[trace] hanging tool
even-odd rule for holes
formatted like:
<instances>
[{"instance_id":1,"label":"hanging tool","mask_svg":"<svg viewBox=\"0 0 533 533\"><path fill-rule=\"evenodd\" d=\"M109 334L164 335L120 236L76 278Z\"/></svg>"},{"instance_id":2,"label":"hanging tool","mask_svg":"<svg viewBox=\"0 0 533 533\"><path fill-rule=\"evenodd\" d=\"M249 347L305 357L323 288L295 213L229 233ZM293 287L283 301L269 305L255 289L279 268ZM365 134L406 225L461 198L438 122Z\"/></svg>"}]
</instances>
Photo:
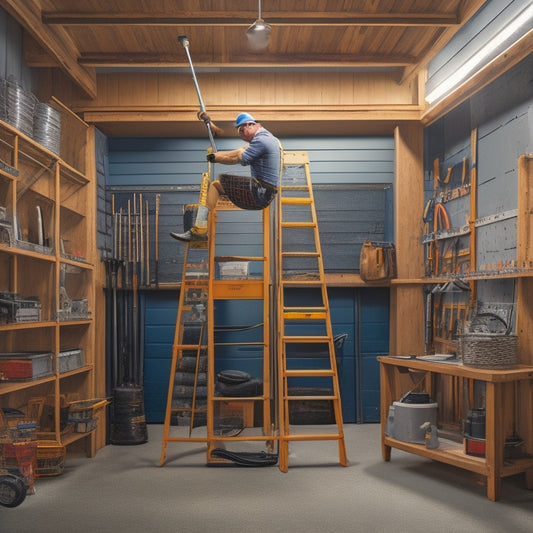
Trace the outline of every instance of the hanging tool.
<instances>
[{"instance_id":1,"label":"hanging tool","mask_svg":"<svg viewBox=\"0 0 533 533\"><path fill-rule=\"evenodd\" d=\"M146 222L146 238L145 249L146 271L145 284L149 287L151 282L150 279L150 250L149 227L149 205L147 199L145 204Z\"/></svg>"},{"instance_id":2,"label":"hanging tool","mask_svg":"<svg viewBox=\"0 0 533 533\"><path fill-rule=\"evenodd\" d=\"M159 221L160 199L160 194L156 195L155 220L155 279L156 287L159 287Z\"/></svg>"},{"instance_id":3,"label":"hanging tool","mask_svg":"<svg viewBox=\"0 0 533 533\"><path fill-rule=\"evenodd\" d=\"M470 238L469 242L470 254L470 267L469 272L475 272L477 267L476 262L476 229L475 225L477 214L477 134L478 132L476 127L471 133L471 143L472 163L470 183L470 213L468 222L470 229ZM473 308L477 298L475 281L470 281L471 286L470 307Z\"/></svg>"},{"instance_id":4,"label":"hanging tool","mask_svg":"<svg viewBox=\"0 0 533 533\"><path fill-rule=\"evenodd\" d=\"M145 247L144 238L143 213L143 198L141 193L139 196L139 233L140 237L139 252L140 274L139 281L141 286L144 285L144 245Z\"/></svg>"},{"instance_id":5,"label":"hanging tool","mask_svg":"<svg viewBox=\"0 0 533 533\"><path fill-rule=\"evenodd\" d=\"M200 106L200 111L197 115L199 119L203 120L207 128L211 146L214 152L217 151L214 139L214 133L219 135L223 134L223 131L215 125L207 114L205 106L202 97L197 79L189 50L189 41L186 36L179 36L178 41L184 48L187 56L196 90Z\"/></svg>"},{"instance_id":6,"label":"hanging tool","mask_svg":"<svg viewBox=\"0 0 533 533\"><path fill-rule=\"evenodd\" d=\"M224 132L214 124L207 113L202 97L189 50L189 42L186 36L179 36L178 41L184 48L188 59L200 106L200 111L197 116L201 120L203 120L208 132L212 153L216 153L217 149L214 138L214 133L222 134ZM207 200L207 194L209 186L211 173L207 172L202 175L202 179L196 218L195 227L199 234L207 232L207 219L208 215Z\"/></svg>"}]
</instances>

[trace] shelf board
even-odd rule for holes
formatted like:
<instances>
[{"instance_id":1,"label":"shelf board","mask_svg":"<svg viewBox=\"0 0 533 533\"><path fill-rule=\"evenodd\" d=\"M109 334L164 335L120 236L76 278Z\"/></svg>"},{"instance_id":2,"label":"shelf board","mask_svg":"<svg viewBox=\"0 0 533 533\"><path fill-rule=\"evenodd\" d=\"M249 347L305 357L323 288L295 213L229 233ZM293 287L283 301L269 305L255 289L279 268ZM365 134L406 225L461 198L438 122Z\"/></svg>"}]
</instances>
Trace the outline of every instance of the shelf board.
<instances>
[{"instance_id":1,"label":"shelf board","mask_svg":"<svg viewBox=\"0 0 533 533\"><path fill-rule=\"evenodd\" d=\"M9 331L16 330L33 329L48 328L52 328L56 326L56 322L45 321L47 322L16 322L5 324L0 325L0 331Z\"/></svg>"},{"instance_id":2,"label":"shelf board","mask_svg":"<svg viewBox=\"0 0 533 533\"><path fill-rule=\"evenodd\" d=\"M73 183L78 184L76 185L84 186L91 181L82 173L63 161L60 161L61 170L62 170L61 174L61 178L67 179Z\"/></svg>"},{"instance_id":3,"label":"shelf board","mask_svg":"<svg viewBox=\"0 0 533 533\"><path fill-rule=\"evenodd\" d=\"M18 175L16 176L8 172L0 167L0 176L7 179L15 181L19 179Z\"/></svg>"},{"instance_id":4,"label":"shelf board","mask_svg":"<svg viewBox=\"0 0 533 533\"><path fill-rule=\"evenodd\" d=\"M56 259L54 254L45 254L12 246L4 244L0 244L0 251L12 255L22 256L53 263Z\"/></svg>"},{"instance_id":5,"label":"shelf board","mask_svg":"<svg viewBox=\"0 0 533 533\"><path fill-rule=\"evenodd\" d=\"M409 443L397 440L390 437L385 437L384 444L398 449L434 460L457 466L470 471L484 475L488 475L489 468L484 457L478 457L465 454L463 448L462 444L446 439L439 439L439 447L435 449L428 449L422 444ZM521 473L528 469L533 468L533 457L520 458L505 460L501 472L501 477L506 477Z\"/></svg>"},{"instance_id":6,"label":"shelf board","mask_svg":"<svg viewBox=\"0 0 533 533\"><path fill-rule=\"evenodd\" d=\"M53 373L52 375L37 379L33 380L23 381L16 381L0 383L0 395L7 394L17 391L34 387L40 385L52 382L55 380L55 376Z\"/></svg>"},{"instance_id":7,"label":"shelf board","mask_svg":"<svg viewBox=\"0 0 533 533\"><path fill-rule=\"evenodd\" d=\"M60 373L59 376L60 379L67 378L71 376L89 372L94 368L90 365L86 365L80 368Z\"/></svg>"},{"instance_id":8,"label":"shelf board","mask_svg":"<svg viewBox=\"0 0 533 533\"><path fill-rule=\"evenodd\" d=\"M58 321L59 325L62 326L73 326L88 325L92 324L93 320L92 318L88 318L86 319L74 320L70 320Z\"/></svg>"},{"instance_id":9,"label":"shelf board","mask_svg":"<svg viewBox=\"0 0 533 533\"><path fill-rule=\"evenodd\" d=\"M386 436L383 441L385 445L434 460L452 465L486 476L489 474L489 468L484 458L477 457L468 455L464 453L462 444L443 439L439 439L439 447L435 449L429 449L423 444L417 444L400 441Z\"/></svg>"},{"instance_id":10,"label":"shelf board","mask_svg":"<svg viewBox=\"0 0 533 533\"><path fill-rule=\"evenodd\" d=\"M88 270L94 270L94 265L85 261L80 261L61 256L60 259L60 263L70 265L76 268Z\"/></svg>"},{"instance_id":11,"label":"shelf board","mask_svg":"<svg viewBox=\"0 0 533 533\"><path fill-rule=\"evenodd\" d=\"M73 443L90 436L92 434L96 431L96 428L91 431L83 433L79 433L73 432L66 436L61 438L61 444L68 446L68 445Z\"/></svg>"}]
</instances>

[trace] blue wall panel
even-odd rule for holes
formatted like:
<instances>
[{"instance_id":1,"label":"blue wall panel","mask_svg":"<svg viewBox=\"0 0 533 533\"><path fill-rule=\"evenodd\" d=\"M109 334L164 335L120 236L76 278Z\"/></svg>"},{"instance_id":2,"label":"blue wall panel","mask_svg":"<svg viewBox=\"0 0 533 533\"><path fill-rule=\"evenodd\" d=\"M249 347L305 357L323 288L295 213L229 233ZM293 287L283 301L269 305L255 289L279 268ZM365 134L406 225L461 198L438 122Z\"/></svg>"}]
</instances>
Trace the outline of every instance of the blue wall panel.
<instances>
[{"instance_id":1,"label":"blue wall panel","mask_svg":"<svg viewBox=\"0 0 533 533\"><path fill-rule=\"evenodd\" d=\"M164 421L172 355L172 350L179 297L177 292L157 291L145 292L145 298L141 299L147 309L142 314L145 320L144 327L144 384L145 414L148 422L159 423Z\"/></svg>"},{"instance_id":2,"label":"blue wall panel","mask_svg":"<svg viewBox=\"0 0 533 533\"><path fill-rule=\"evenodd\" d=\"M388 351L388 290L379 288L363 289L348 289L334 288L329 290L333 335L348 334L342 350L342 356L337 358L344 422L379 422L379 366L375 357ZM145 291L143 300L146 310L142 313L145 318L144 357L144 382L146 418L149 423L163 423L165 413L176 316L179 296L177 292L165 292ZM255 302L246 302L246 311L240 305L225 306L217 320L217 342L246 342L262 336L262 328L239 332L224 330L224 326L247 326L261 321L261 309L254 309ZM238 369L246 371L255 377L262 377L262 350L258 347L225 346L218 348L217 371L224 369ZM298 361L299 367L314 368L321 359L301 357ZM366 351L361 350L361 346L367 346Z\"/></svg>"},{"instance_id":3,"label":"blue wall panel","mask_svg":"<svg viewBox=\"0 0 533 533\"><path fill-rule=\"evenodd\" d=\"M376 288L374 289L363 289L359 290L360 322L360 355L356 390L359 394L358 417L358 422L378 422L380 418L379 383L379 364L376 358L380 355L387 355L389 350L389 290L385 288Z\"/></svg>"}]
</instances>

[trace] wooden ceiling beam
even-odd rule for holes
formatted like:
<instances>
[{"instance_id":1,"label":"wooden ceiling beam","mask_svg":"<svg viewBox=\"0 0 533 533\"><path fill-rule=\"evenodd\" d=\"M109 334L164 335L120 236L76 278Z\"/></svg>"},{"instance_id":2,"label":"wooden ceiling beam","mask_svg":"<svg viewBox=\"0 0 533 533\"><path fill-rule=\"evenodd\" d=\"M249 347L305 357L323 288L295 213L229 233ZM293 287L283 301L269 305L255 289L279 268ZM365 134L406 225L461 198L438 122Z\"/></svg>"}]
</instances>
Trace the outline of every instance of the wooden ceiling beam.
<instances>
[{"instance_id":1,"label":"wooden ceiling beam","mask_svg":"<svg viewBox=\"0 0 533 533\"><path fill-rule=\"evenodd\" d=\"M33 0L26 0L22 3L18 0L0 0L0 4L35 40L45 50L55 59L62 70L91 98L96 98L96 73L94 69L84 67L78 63L77 58L81 55L65 29L60 27L52 29L42 23L40 14L41 10L40 2Z\"/></svg>"},{"instance_id":2,"label":"wooden ceiling beam","mask_svg":"<svg viewBox=\"0 0 533 533\"><path fill-rule=\"evenodd\" d=\"M42 20L44 24L53 25L110 25L179 26L191 27L196 26L247 26L257 19L258 12L254 11L230 12L226 11L212 12L187 12L176 10L175 14L169 13L115 13L107 12L91 13L69 12L42 12ZM458 17L454 14L427 13L357 13L335 12L268 12L262 11L262 18L271 25L280 26L420 26L455 26L459 24Z\"/></svg>"},{"instance_id":3,"label":"wooden ceiling beam","mask_svg":"<svg viewBox=\"0 0 533 533\"><path fill-rule=\"evenodd\" d=\"M402 55L381 57L377 55L364 56L356 54L272 54L266 55L249 53L244 55L234 55L224 60L211 57L195 57L195 68L259 68L263 69L283 67L288 68L320 68L324 67L333 68L366 68L403 67L411 65L416 61L415 57ZM93 67L147 67L188 68L189 64L181 57L176 54L138 54L91 53L83 54L79 60L80 64Z\"/></svg>"}]
</instances>

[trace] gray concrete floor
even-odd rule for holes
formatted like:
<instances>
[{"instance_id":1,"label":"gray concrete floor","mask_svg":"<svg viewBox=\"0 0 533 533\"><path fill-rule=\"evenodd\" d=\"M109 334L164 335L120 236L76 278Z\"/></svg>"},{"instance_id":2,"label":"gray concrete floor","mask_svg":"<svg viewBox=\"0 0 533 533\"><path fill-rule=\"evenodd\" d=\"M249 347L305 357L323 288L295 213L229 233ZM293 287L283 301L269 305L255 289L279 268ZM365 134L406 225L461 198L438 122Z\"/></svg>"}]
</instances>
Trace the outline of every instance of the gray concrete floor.
<instances>
[{"instance_id":1,"label":"gray concrete floor","mask_svg":"<svg viewBox=\"0 0 533 533\"><path fill-rule=\"evenodd\" d=\"M346 445L350 463L348 467L338 465L338 450L335 442L317 441L290 444L289 472L283 473L276 467L205 467L205 444L168 443L168 460L163 467L158 467L163 429L161 425L148 425L148 443L126 446L109 445L100 450L94 459L69 455L62 476L36 479L36 493L30 496L18 507L11 509L0 507L0 532L76 533L199 532L205 533L276 532L304 533L388 531L417 533L460 532L533 532L533 492L526 489L523 474L504 479L501 500L493 503L488 500L482 479L468 472L395 450L388 464L381 459L380 426L376 424L354 425L345 425Z\"/></svg>"}]
</instances>

